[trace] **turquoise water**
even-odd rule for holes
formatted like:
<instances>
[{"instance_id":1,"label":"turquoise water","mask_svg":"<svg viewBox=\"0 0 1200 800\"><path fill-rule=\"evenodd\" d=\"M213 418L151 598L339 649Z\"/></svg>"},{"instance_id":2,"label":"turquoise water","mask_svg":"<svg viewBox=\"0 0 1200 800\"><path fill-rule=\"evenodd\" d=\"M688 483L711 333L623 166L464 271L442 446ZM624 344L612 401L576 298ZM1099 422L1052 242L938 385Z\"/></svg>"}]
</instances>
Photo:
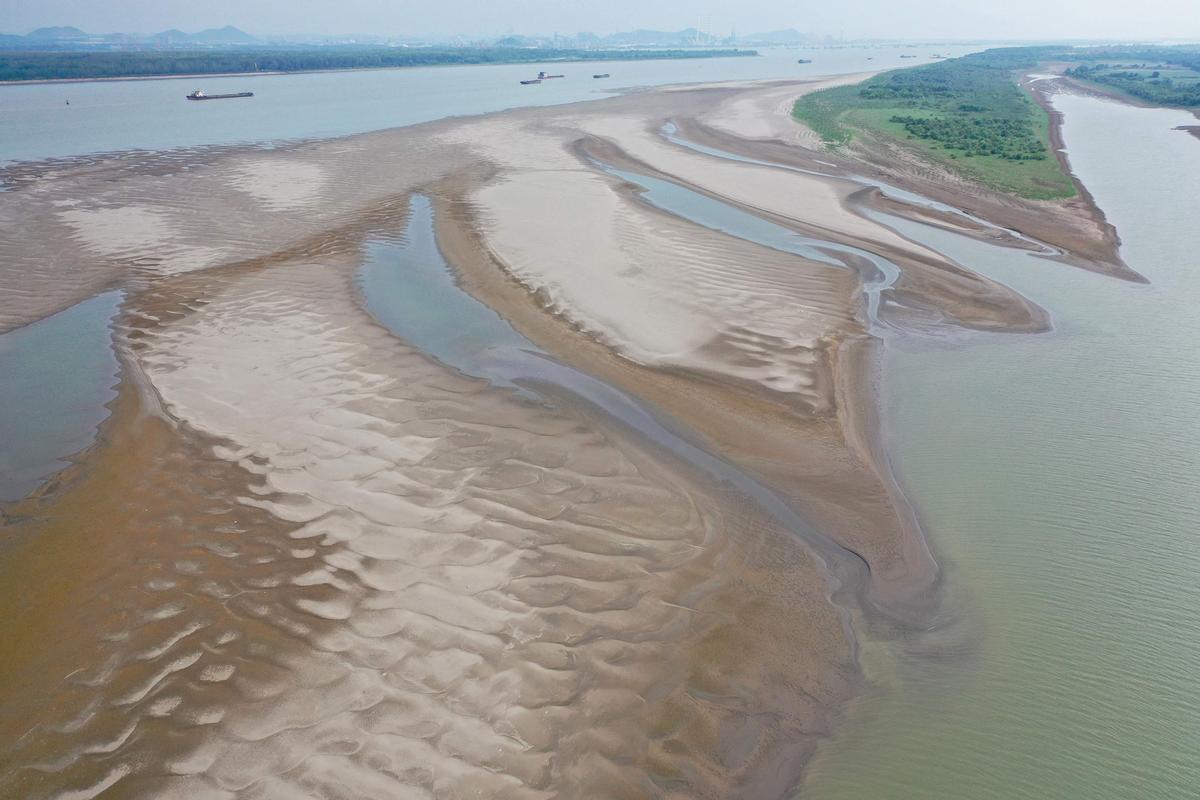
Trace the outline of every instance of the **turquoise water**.
<instances>
[{"instance_id":1,"label":"turquoise water","mask_svg":"<svg viewBox=\"0 0 1200 800\"><path fill-rule=\"evenodd\" d=\"M923 59L900 59L900 54L914 51L897 46L817 50L767 49L758 57L677 60L568 63L554 69L567 77L532 86L521 86L518 80L535 75L540 65L461 66L281 75L0 86L0 163L132 149L159 149L335 136L523 106L559 104L608 96L623 88L677 83L816 76L914 65ZM209 93L254 91L254 98L200 103L186 101L183 96L199 86ZM938 46L944 54L959 55L981 49L977 46ZM595 72L610 72L609 80L592 80ZM799 57L812 58L812 64L796 64Z\"/></svg>"},{"instance_id":2,"label":"turquoise water","mask_svg":"<svg viewBox=\"0 0 1200 800\"><path fill-rule=\"evenodd\" d=\"M122 300L119 291L99 295L31 325L0 335L0 502L16 500L31 492L48 476L68 465L64 459L92 444L97 426L109 415L106 406L116 395L118 364L111 346L110 322Z\"/></svg>"},{"instance_id":3,"label":"turquoise water","mask_svg":"<svg viewBox=\"0 0 1200 800\"><path fill-rule=\"evenodd\" d=\"M803 797L821 800L876 798L1183 798L1200 794L1200 420L1200 307L1200 141L1170 129L1192 118L1182 112L1132 108L1094 99L1061 97L1072 164L1122 235L1126 262L1153 281L1149 287L1119 282L902 222L896 227L1015 287L1052 312L1057 330L1041 336L977 336L950 344L894 336L889 343L885 385L891 453L947 573L947 599L939 630L911 640L867 643L863 658L874 687L815 761Z\"/></svg>"}]
</instances>

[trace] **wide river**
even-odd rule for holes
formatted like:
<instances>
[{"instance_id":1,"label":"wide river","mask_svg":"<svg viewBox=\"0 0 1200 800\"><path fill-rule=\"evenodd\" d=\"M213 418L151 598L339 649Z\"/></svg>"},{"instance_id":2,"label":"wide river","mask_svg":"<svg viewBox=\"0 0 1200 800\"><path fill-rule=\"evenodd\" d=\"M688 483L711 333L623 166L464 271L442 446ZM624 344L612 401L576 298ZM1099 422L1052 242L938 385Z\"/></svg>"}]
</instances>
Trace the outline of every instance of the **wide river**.
<instances>
[{"instance_id":1,"label":"wide river","mask_svg":"<svg viewBox=\"0 0 1200 800\"><path fill-rule=\"evenodd\" d=\"M895 68L928 62L933 53L957 57L983 48L977 46L925 45L805 49L783 48L761 50L757 57L440 67L270 75L0 86L0 163L133 149L164 149L202 145L268 142L343 135L525 106L558 104L604 97L629 88L696 82L807 77ZM187 102L183 96L198 87L209 93L253 91L253 99L218 102ZM518 83L544 68L566 76L527 87ZM593 80L596 73L610 73L609 79Z\"/></svg>"},{"instance_id":2,"label":"wide river","mask_svg":"<svg viewBox=\"0 0 1200 800\"><path fill-rule=\"evenodd\" d=\"M1053 313L1055 332L1036 336L979 336L938 346L899 337L889 343L884 388L892 457L947 574L946 617L940 630L910 641L870 644L863 655L876 690L862 699L814 764L804 796L817 800L1078 798L1119 800L1200 797L1200 347L1200 140L1171 128L1196 121L1190 114L1061 95L1054 102L1065 115L1065 139L1073 167L1122 236L1125 261L1152 281L1149 286L1125 283L910 225L898 227L1023 292Z\"/></svg>"},{"instance_id":3,"label":"wide river","mask_svg":"<svg viewBox=\"0 0 1200 800\"><path fill-rule=\"evenodd\" d=\"M884 405L891 455L946 572L946 611L935 630L908 639L865 642L863 662L872 686L815 760L803 796L828 800L876 798L1171 798L1194 796L1200 781L1200 459L1200 307L1200 140L1170 129L1194 119L1180 112L1134 108L1094 99L1059 97L1071 162L1123 237L1126 262L1149 278L1150 286L1129 284L901 222L897 228L1024 292L1054 314L1055 332L1036 336L971 335L945 341L892 335L885 364ZM183 101L196 79L0 87L0 162L117 150L267 141L335 135L523 105L573 102L629 85L828 74L922 63L899 56L933 47L770 51L762 58L562 65L569 78L528 88L516 83L537 66L464 67L203 80L205 90L251 89L254 100L198 104ZM9 341L10 368L18 346L52 347L64 337L40 328ZM65 324L105 337L104 319L89 306ZM112 394L107 361L92 381L101 406ZM589 76L596 70L614 75L602 90ZM35 401L45 390L27 381ZM973 49L938 47L952 56Z\"/></svg>"}]
</instances>

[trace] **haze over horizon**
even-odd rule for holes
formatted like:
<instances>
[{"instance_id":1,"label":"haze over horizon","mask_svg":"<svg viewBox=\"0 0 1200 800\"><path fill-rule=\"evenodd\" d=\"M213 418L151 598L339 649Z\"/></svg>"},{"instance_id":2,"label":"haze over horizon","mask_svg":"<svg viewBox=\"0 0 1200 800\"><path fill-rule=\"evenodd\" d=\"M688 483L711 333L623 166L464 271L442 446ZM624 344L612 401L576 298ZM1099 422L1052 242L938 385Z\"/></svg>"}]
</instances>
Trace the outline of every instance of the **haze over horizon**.
<instances>
[{"instance_id":1,"label":"haze over horizon","mask_svg":"<svg viewBox=\"0 0 1200 800\"><path fill-rule=\"evenodd\" d=\"M1115 0L1062 0L1054 5L1037 0L987 0L971 4L941 0L911 0L902 4L881 0L845 0L836 4L782 0L744 0L735 6L716 0L662 0L654 3L614 0L605 3L544 0L444 0L436 4L379 0L293 0L211 0L202 4L173 0L8 0L0 11L0 32L21 33L44 26L75 26L92 33L122 32L147 33L174 28L192 31L229 25L260 35L307 34L417 36L437 34L475 36L592 32L605 34L639 28L673 30L694 27L721 37L735 30L743 34L788 28L852 39L880 38L1051 39L1200 39L1200 17L1194 0L1145 0L1131 16L1129 4Z\"/></svg>"}]
</instances>

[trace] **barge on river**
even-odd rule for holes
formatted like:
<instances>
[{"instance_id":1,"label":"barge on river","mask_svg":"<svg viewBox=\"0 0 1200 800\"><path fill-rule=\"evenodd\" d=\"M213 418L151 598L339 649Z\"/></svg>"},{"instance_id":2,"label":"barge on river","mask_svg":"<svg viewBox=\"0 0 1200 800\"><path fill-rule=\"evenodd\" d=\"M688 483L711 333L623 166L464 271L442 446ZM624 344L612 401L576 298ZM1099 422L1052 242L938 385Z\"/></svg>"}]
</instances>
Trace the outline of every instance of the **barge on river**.
<instances>
[{"instance_id":1,"label":"barge on river","mask_svg":"<svg viewBox=\"0 0 1200 800\"><path fill-rule=\"evenodd\" d=\"M211 95L205 94L201 89L197 89L186 96L186 99L194 101L237 98L252 97L254 92L246 92L232 93Z\"/></svg>"}]
</instances>

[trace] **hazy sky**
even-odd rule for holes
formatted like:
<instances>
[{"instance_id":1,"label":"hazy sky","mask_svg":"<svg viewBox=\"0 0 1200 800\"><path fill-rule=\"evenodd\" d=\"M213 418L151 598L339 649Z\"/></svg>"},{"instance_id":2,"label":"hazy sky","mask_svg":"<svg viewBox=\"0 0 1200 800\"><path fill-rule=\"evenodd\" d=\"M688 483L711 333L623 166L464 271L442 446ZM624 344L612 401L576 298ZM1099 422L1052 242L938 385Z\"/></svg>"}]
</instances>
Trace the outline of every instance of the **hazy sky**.
<instances>
[{"instance_id":1,"label":"hazy sky","mask_svg":"<svg viewBox=\"0 0 1200 800\"><path fill-rule=\"evenodd\" d=\"M793 27L803 31L853 38L1200 38L1200 0L0 0L0 31L21 33L46 25L74 25L90 32L152 32L169 28L192 30L231 24L253 33L369 33L388 34L459 33L471 35L592 31L602 33L639 28L676 29L694 26L725 35L736 25L739 34Z\"/></svg>"}]
</instances>

